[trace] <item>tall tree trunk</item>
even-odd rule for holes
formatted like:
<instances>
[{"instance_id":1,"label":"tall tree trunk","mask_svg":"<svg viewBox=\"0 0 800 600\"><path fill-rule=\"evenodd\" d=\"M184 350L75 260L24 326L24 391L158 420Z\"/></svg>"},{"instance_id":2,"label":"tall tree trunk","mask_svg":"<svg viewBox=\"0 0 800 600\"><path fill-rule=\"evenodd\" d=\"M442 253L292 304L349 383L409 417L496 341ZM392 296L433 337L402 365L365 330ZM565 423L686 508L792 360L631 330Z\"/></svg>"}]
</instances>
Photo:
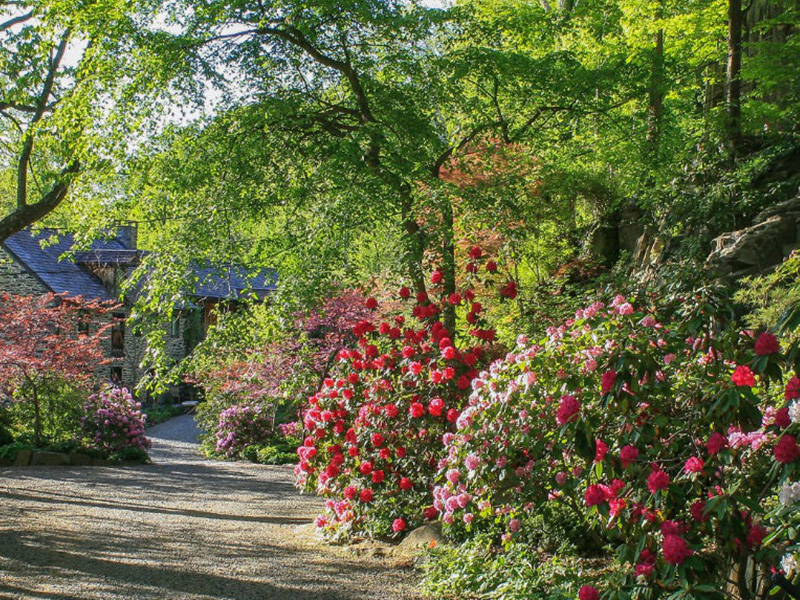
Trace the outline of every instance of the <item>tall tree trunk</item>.
<instances>
[{"instance_id":1,"label":"tall tree trunk","mask_svg":"<svg viewBox=\"0 0 800 600\"><path fill-rule=\"evenodd\" d=\"M728 0L728 51L726 81L726 94L727 128L728 140L733 156L737 155L741 144L741 68L743 13L741 0Z\"/></svg>"},{"instance_id":2,"label":"tall tree trunk","mask_svg":"<svg viewBox=\"0 0 800 600\"><path fill-rule=\"evenodd\" d=\"M423 267L425 248L425 234L415 217L411 187L404 182L400 188L401 204L401 214L403 231L404 255L404 262L406 266L414 288L417 293L427 293Z\"/></svg>"},{"instance_id":3,"label":"tall tree trunk","mask_svg":"<svg viewBox=\"0 0 800 600\"><path fill-rule=\"evenodd\" d=\"M42 433L41 410L38 391L36 385L32 383L32 400L34 411L34 444L37 448L41 445Z\"/></svg>"},{"instance_id":4,"label":"tall tree trunk","mask_svg":"<svg viewBox=\"0 0 800 600\"><path fill-rule=\"evenodd\" d=\"M442 205L442 258L443 286L445 299L456 292L456 272L454 229L454 216L452 204L449 199L445 198ZM445 301L443 308L443 324L452 337L456 335L456 307Z\"/></svg>"},{"instance_id":5,"label":"tall tree trunk","mask_svg":"<svg viewBox=\"0 0 800 600\"><path fill-rule=\"evenodd\" d=\"M657 155L660 132L660 128L663 111L664 87L664 28L659 28L653 37L653 57L648 87L648 116L646 136L648 159L652 161ZM663 17L663 1L658 4L655 17L660 21Z\"/></svg>"}]
</instances>

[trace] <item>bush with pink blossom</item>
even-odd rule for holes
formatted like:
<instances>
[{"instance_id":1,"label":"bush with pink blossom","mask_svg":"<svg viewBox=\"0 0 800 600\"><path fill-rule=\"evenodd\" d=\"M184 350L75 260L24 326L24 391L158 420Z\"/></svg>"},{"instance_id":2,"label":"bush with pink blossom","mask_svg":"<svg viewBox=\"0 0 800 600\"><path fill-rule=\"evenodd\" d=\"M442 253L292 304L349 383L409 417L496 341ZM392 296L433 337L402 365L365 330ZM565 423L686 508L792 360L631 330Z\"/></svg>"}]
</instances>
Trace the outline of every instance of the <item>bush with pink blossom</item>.
<instances>
[{"instance_id":1,"label":"bush with pink blossom","mask_svg":"<svg viewBox=\"0 0 800 600\"><path fill-rule=\"evenodd\" d=\"M257 403L243 405L236 404L221 411L215 431L215 452L228 458L240 458L248 447L262 445L274 435L274 422L273 411Z\"/></svg>"},{"instance_id":2,"label":"bush with pink blossom","mask_svg":"<svg viewBox=\"0 0 800 600\"><path fill-rule=\"evenodd\" d=\"M106 387L90 396L84 404L80 430L78 437L85 447L98 451L107 456L116 455L124 457L145 457L151 446L151 441L145 435L145 427L146 415L142 412L140 403L135 401L126 388Z\"/></svg>"},{"instance_id":3,"label":"bush with pink blossom","mask_svg":"<svg viewBox=\"0 0 800 600\"><path fill-rule=\"evenodd\" d=\"M524 537L528 518L556 506L571 513L599 549L610 543L616 548L615 561L603 576L581 582L580 598L683 598L766 597L782 558L790 566L798 550L798 495L800 415L797 347L785 348L773 334L739 331L726 325L712 296L699 293L695 296L654 299L616 297L607 305L597 301L560 327L550 328L547 338L535 344L522 337L516 349L472 381L473 392L457 421L457 431L444 433L445 454L440 463L434 503L451 534L465 536L493 534L497 543L508 547ZM797 577L797 568L784 574Z\"/></svg>"},{"instance_id":4,"label":"bush with pink blossom","mask_svg":"<svg viewBox=\"0 0 800 600\"><path fill-rule=\"evenodd\" d=\"M461 292L445 294L440 271L434 271L431 277L431 298L423 291L414 296L409 288L402 288L397 296L410 308L410 315L394 314L381 322L366 320L353 327L357 342L353 348L340 351L330 373L303 412L305 440L298 449L299 461L295 471L299 487L327 497L327 510L316 522L329 535L337 538L363 531L372 535L400 537L427 519L436 519L438 512L432 505L433 479L444 449L441 440L444 433L453 431L471 387L471 382L486 359L486 345L494 339L494 330L485 323L483 306L477 301L472 287L479 279L484 286L493 273L485 266L479 252L475 252ZM458 344L454 331L448 331L439 319L446 302L456 307L467 331ZM372 311L380 308L375 298L366 300ZM501 291L508 296L507 284Z\"/></svg>"}]
</instances>

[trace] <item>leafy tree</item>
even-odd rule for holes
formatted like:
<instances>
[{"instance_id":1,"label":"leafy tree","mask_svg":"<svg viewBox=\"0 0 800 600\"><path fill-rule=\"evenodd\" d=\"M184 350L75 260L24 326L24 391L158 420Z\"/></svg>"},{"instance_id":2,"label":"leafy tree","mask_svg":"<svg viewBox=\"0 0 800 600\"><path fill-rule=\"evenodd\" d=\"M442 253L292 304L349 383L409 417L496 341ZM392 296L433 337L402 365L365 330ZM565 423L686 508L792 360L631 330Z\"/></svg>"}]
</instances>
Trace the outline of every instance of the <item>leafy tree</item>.
<instances>
[{"instance_id":1,"label":"leafy tree","mask_svg":"<svg viewBox=\"0 0 800 600\"><path fill-rule=\"evenodd\" d=\"M17 0L0 2L0 169L10 181L0 186L0 241L51 214L70 194L95 197L110 190L98 184L113 176L115 160L126 155L146 112L152 109L178 71L167 42L172 38L150 27L151 11L158 11L159 0L108 0L65 2L58 0Z\"/></svg>"},{"instance_id":2,"label":"leafy tree","mask_svg":"<svg viewBox=\"0 0 800 600\"><path fill-rule=\"evenodd\" d=\"M28 404L33 408L34 444L40 445L43 430L42 395L45 389L52 384L67 381L74 386L90 388L94 381L96 369L107 362L102 346L112 322L104 316L114 309L113 303L83 300L50 294L36 297L22 297L3 294L0 298L0 392L5 397Z\"/></svg>"}]
</instances>

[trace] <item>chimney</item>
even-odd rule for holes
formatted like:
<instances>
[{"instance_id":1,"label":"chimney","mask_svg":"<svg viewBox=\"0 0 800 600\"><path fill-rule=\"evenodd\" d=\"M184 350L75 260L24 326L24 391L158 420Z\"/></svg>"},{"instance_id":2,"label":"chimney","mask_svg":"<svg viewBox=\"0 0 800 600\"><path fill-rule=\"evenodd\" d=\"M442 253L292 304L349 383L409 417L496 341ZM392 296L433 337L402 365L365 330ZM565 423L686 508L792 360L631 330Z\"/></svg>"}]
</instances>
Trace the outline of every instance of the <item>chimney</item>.
<instances>
[{"instance_id":1,"label":"chimney","mask_svg":"<svg viewBox=\"0 0 800 600\"><path fill-rule=\"evenodd\" d=\"M126 249L135 250L137 249L138 237L138 229L136 225L128 223L130 224L117 226L116 231L116 239L125 246Z\"/></svg>"}]
</instances>

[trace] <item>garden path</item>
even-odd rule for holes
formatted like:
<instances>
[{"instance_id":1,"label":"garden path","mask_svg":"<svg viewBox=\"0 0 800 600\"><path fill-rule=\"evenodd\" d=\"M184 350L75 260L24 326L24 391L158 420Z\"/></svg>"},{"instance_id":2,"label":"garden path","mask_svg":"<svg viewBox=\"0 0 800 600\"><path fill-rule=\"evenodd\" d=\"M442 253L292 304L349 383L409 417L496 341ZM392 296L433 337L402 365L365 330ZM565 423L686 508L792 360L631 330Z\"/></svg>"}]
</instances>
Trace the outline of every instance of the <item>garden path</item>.
<instances>
[{"instance_id":1,"label":"garden path","mask_svg":"<svg viewBox=\"0 0 800 600\"><path fill-rule=\"evenodd\" d=\"M0 468L0 600L223 600L406 600L416 598L414 573L389 559L358 557L343 549L318 543L308 525L321 506L319 499L299 495L292 485L291 468L211 461L199 457L194 422L190 416L182 416L152 428L148 434L153 438L152 465L117 467L52 467Z\"/></svg>"}]
</instances>

